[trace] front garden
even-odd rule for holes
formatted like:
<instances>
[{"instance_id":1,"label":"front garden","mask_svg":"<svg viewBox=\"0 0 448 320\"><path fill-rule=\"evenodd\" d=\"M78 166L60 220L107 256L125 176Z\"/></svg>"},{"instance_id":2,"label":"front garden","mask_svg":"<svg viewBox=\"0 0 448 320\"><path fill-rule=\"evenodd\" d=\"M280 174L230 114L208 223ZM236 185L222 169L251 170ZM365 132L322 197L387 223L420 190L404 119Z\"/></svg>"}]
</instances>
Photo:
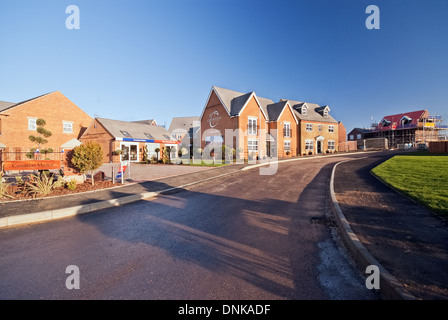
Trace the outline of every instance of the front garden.
<instances>
[{"instance_id":1,"label":"front garden","mask_svg":"<svg viewBox=\"0 0 448 320\"><path fill-rule=\"evenodd\" d=\"M448 178L448 155L436 155L428 153L423 153L419 153L404 155L398 155L392 158L372 169L372 173L384 182L408 196L424 205L434 212L444 215L448 215L448 188L447 184Z\"/></svg>"},{"instance_id":2,"label":"front garden","mask_svg":"<svg viewBox=\"0 0 448 320\"><path fill-rule=\"evenodd\" d=\"M113 187L118 184L115 184L110 181L104 181L101 172L94 175L94 171L98 169L102 164L103 158L103 152L100 145L96 143L88 143L75 148L70 154L69 164L77 174L73 175L65 175L63 170L59 170L58 174L49 170L39 170L39 174L33 173L25 175L16 175L13 177L8 177L0 176L0 201L8 201L32 199L53 196L58 196ZM86 173L90 173L90 180L85 180L84 178Z\"/></svg>"}]
</instances>

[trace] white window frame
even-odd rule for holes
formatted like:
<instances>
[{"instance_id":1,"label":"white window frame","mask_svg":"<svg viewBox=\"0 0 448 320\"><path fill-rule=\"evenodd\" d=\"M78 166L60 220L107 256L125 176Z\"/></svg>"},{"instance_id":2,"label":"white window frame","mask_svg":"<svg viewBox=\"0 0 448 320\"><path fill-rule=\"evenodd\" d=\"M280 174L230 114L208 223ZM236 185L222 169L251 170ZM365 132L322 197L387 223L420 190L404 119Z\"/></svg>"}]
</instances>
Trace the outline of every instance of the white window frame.
<instances>
[{"instance_id":1,"label":"white window frame","mask_svg":"<svg viewBox=\"0 0 448 320\"><path fill-rule=\"evenodd\" d=\"M329 133L334 133L334 125L329 125L328 130Z\"/></svg>"},{"instance_id":2,"label":"white window frame","mask_svg":"<svg viewBox=\"0 0 448 320\"><path fill-rule=\"evenodd\" d=\"M36 131L37 129L37 118L28 118L28 130L32 131Z\"/></svg>"},{"instance_id":3,"label":"white window frame","mask_svg":"<svg viewBox=\"0 0 448 320\"><path fill-rule=\"evenodd\" d=\"M74 132L73 128L74 122L70 121L63 121L63 133L70 133L70 134ZM70 131L67 131L66 129L66 125L70 125Z\"/></svg>"},{"instance_id":4,"label":"white window frame","mask_svg":"<svg viewBox=\"0 0 448 320\"><path fill-rule=\"evenodd\" d=\"M289 122L284 122L283 127L283 136L287 138L291 138L291 123Z\"/></svg>"},{"instance_id":5,"label":"white window frame","mask_svg":"<svg viewBox=\"0 0 448 320\"><path fill-rule=\"evenodd\" d=\"M320 124L318 126L318 131L321 132L322 132L322 128L323 126L324 125Z\"/></svg>"},{"instance_id":6,"label":"white window frame","mask_svg":"<svg viewBox=\"0 0 448 320\"><path fill-rule=\"evenodd\" d=\"M335 150L335 141L333 140L328 140L328 150L333 151Z\"/></svg>"},{"instance_id":7,"label":"white window frame","mask_svg":"<svg viewBox=\"0 0 448 320\"><path fill-rule=\"evenodd\" d=\"M303 106L302 107L302 113L300 114L304 115L307 115L307 107Z\"/></svg>"},{"instance_id":8,"label":"white window frame","mask_svg":"<svg viewBox=\"0 0 448 320\"><path fill-rule=\"evenodd\" d=\"M256 139L248 139L247 146L248 153L249 152L258 152L258 140Z\"/></svg>"},{"instance_id":9,"label":"white window frame","mask_svg":"<svg viewBox=\"0 0 448 320\"><path fill-rule=\"evenodd\" d=\"M306 131L308 132L312 132L313 130L313 124L311 123L306 123Z\"/></svg>"},{"instance_id":10,"label":"white window frame","mask_svg":"<svg viewBox=\"0 0 448 320\"><path fill-rule=\"evenodd\" d=\"M305 150L308 151L314 151L314 141L311 139L306 139L305 142Z\"/></svg>"},{"instance_id":11,"label":"white window frame","mask_svg":"<svg viewBox=\"0 0 448 320\"><path fill-rule=\"evenodd\" d=\"M129 148L129 155L128 153L129 159L125 161L136 162L140 161L139 160L140 155L139 148L139 143L131 142L120 142L120 150L122 150L122 147L125 146ZM131 158L131 153L130 155L131 147L132 146L136 146L136 159L134 160L130 160ZM122 156L120 156L120 159L122 159Z\"/></svg>"},{"instance_id":12,"label":"white window frame","mask_svg":"<svg viewBox=\"0 0 448 320\"><path fill-rule=\"evenodd\" d=\"M257 131L258 119L255 117L248 117L248 135L257 135Z\"/></svg>"},{"instance_id":13,"label":"white window frame","mask_svg":"<svg viewBox=\"0 0 448 320\"><path fill-rule=\"evenodd\" d=\"M291 141L289 140L284 140L284 149L285 153L287 151L291 151Z\"/></svg>"}]
</instances>

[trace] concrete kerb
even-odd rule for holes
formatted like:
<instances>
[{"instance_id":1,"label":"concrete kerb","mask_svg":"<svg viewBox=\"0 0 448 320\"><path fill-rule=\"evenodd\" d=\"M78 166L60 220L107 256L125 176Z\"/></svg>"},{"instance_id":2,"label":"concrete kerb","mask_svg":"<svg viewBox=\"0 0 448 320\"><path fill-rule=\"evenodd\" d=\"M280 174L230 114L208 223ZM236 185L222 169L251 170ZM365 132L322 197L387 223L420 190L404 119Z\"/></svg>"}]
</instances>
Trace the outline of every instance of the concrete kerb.
<instances>
[{"instance_id":1,"label":"concrete kerb","mask_svg":"<svg viewBox=\"0 0 448 320\"><path fill-rule=\"evenodd\" d=\"M193 185L201 183L238 172L242 169L229 172L179 186L166 189L154 192L145 192L119 198L101 201L89 204L82 205L59 209L6 217L0 218L0 228L4 228L26 224L44 222L59 219L71 217L78 215L123 205L155 197L161 194L173 193L181 190Z\"/></svg>"},{"instance_id":2,"label":"concrete kerb","mask_svg":"<svg viewBox=\"0 0 448 320\"><path fill-rule=\"evenodd\" d=\"M268 165L272 162L265 162L267 163L256 164L247 166L240 169L216 176L175 187L156 192L149 192L131 195L125 197L101 201L89 204L82 205L60 209L39 212L7 217L0 218L0 228L10 227L25 224L43 222L70 217L81 214L88 213L142 200L154 197L160 194L174 193L177 190L196 184L204 182L238 172ZM348 154L342 153L340 154L301 158L296 158L277 161L280 162L285 162L301 160L307 160L338 156L345 156ZM374 153L378 151L370 151Z\"/></svg>"},{"instance_id":3,"label":"concrete kerb","mask_svg":"<svg viewBox=\"0 0 448 320\"><path fill-rule=\"evenodd\" d=\"M363 159L364 158L358 158L339 162L335 164L332 170L330 181L330 190L332 209L337 219L336 219L341 231L344 241L351 253L356 263L363 273L369 265L374 265L378 267L380 271L380 287L379 291L380 295L383 299L394 300L417 300L417 298L407 291L402 284L383 267L370 253L360 241L352 229L341 209L336 198L334 190L334 178L336 169L338 165L345 162Z\"/></svg>"}]
</instances>

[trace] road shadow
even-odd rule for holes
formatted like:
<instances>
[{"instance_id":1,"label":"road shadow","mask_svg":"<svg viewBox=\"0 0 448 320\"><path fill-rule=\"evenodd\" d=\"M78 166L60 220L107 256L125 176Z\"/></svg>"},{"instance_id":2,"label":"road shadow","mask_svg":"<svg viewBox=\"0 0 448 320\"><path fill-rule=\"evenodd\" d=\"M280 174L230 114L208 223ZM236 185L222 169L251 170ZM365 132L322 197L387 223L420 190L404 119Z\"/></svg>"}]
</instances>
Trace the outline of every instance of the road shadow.
<instances>
[{"instance_id":1,"label":"road shadow","mask_svg":"<svg viewBox=\"0 0 448 320\"><path fill-rule=\"evenodd\" d=\"M326 226L310 222L312 218L323 217L328 205L327 194L329 175L333 164L328 164L321 168L317 175L306 185L297 177L295 186L291 184L288 188L300 190L298 198L287 201L283 199L263 197L247 199L235 192L233 196L225 195L227 190L222 181L215 182L225 191L221 192L200 192L193 190L179 189L174 193L158 196L156 201L141 201L130 206L101 211L97 214L76 216L79 221L93 226L107 237L133 244L143 244L149 251L153 248L161 249L176 261L183 261L211 271L219 277L224 275L241 280L266 292L269 296L282 299L329 299L328 295L324 296L317 267L323 263L317 253L319 243L329 238L329 232ZM162 186L148 183L141 185L149 191ZM274 195L283 190L271 190Z\"/></svg>"}]
</instances>

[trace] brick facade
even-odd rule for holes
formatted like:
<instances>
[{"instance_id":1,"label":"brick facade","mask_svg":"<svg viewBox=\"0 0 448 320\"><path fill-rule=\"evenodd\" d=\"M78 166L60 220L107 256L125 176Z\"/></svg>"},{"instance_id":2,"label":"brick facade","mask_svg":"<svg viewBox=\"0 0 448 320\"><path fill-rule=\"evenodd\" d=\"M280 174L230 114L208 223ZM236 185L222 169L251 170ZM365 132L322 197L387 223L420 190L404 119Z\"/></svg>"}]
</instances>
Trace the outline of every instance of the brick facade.
<instances>
[{"instance_id":1,"label":"brick facade","mask_svg":"<svg viewBox=\"0 0 448 320\"><path fill-rule=\"evenodd\" d=\"M337 151L337 147L339 142L339 138L338 129L339 131L338 123L333 123L310 121L306 121L300 120L297 128L300 137L299 142L298 155L304 155L321 153L332 153ZM307 140L312 142L312 149L306 149L306 144ZM330 142L334 143L330 147Z\"/></svg>"},{"instance_id":2,"label":"brick facade","mask_svg":"<svg viewBox=\"0 0 448 320\"><path fill-rule=\"evenodd\" d=\"M21 147L27 150L33 148L37 148L37 144L29 140L30 135L38 136L39 134L34 130L29 128L29 121L41 118L46 121L45 129L51 131L52 135L47 138L48 142L40 147L43 148L51 148L55 150L59 149L65 143L74 138L78 140L83 131L92 123L92 118L61 93L57 91L14 105L2 111L0 119L0 143L9 148ZM66 123L66 129L64 132L64 123Z\"/></svg>"},{"instance_id":3,"label":"brick facade","mask_svg":"<svg viewBox=\"0 0 448 320\"><path fill-rule=\"evenodd\" d=\"M172 141L168 140L169 136L169 132L165 129L156 125L143 123L129 122L106 119L96 118L80 137L80 141L83 143L90 141L99 143L103 151L103 163L118 163L122 160L129 160L132 162L142 162L144 157L144 148L148 148L147 161L153 156L157 156L160 160L167 145L172 146L179 143L178 141ZM126 131L131 131L132 128L140 128L133 132L132 138L126 139L126 137L121 136L122 132L117 131L117 127ZM123 150L125 149L129 150L126 159L124 155L115 154L116 150ZM171 153L171 159L175 159L178 149L177 147ZM145 132L154 136L149 143L150 138L144 135ZM160 149L158 154L154 152L156 148Z\"/></svg>"},{"instance_id":4,"label":"brick facade","mask_svg":"<svg viewBox=\"0 0 448 320\"><path fill-rule=\"evenodd\" d=\"M115 141L115 139L103 126L96 118L85 132L80 139L82 143L95 142L101 145L103 152L103 163L115 162L119 162L119 155L114 155L113 151L119 148L120 145L118 141Z\"/></svg>"},{"instance_id":5,"label":"brick facade","mask_svg":"<svg viewBox=\"0 0 448 320\"><path fill-rule=\"evenodd\" d=\"M313 104L309 104L309 114L313 114L309 121L307 116L300 113L294 106L298 108L305 103L285 100L275 103L271 100L257 97L254 92L245 94L213 86L201 117L201 129L202 139L201 146L203 150L209 142L214 139L234 148L241 148L241 158L250 159L251 155L261 158L268 156L288 157L300 155L322 153L332 153L337 151L340 133L340 123L324 113L329 107L323 107ZM234 137L232 141L226 141L226 129L234 131L240 130L239 144ZM249 121L256 121L256 131L249 132ZM276 140L272 141L265 133L271 133L277 129ZM290 129L285 132L285 123L289 124ZM257 143L256 152L251 151ZM312 126L312 130L307 129L307 124ZM345 137L345 129L341 123L343 131ZM310 149L306 149L307 140Z\"/></svg>"}]
</instances>

